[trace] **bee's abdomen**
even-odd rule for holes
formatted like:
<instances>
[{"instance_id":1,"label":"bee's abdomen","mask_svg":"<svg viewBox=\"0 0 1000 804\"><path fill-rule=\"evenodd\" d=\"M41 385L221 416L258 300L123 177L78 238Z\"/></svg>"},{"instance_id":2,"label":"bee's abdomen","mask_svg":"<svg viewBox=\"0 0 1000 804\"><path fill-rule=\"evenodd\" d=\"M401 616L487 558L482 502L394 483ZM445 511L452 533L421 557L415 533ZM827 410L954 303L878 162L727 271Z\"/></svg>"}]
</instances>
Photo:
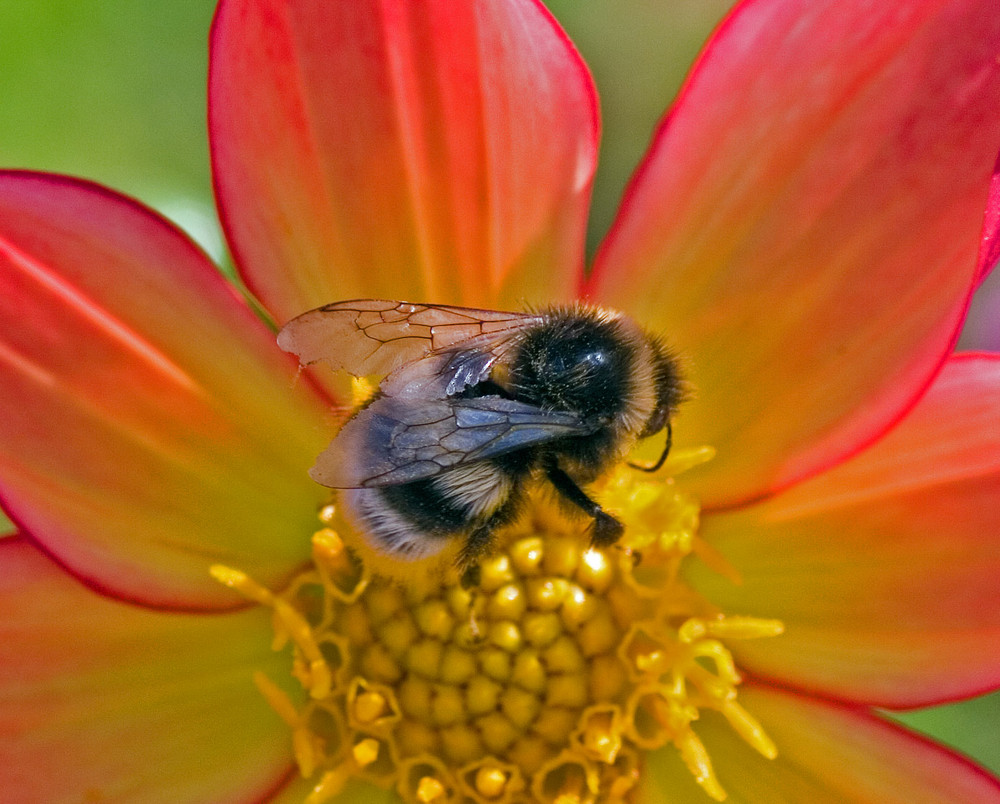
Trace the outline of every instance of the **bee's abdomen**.
<instances>
[{"instance_id":1,"label":"bee's abdomen","mask_svg":"<svg viewBox=\"0 0 1000 804\"><path fill-rule=\"evenodd\" d=\"M504 462L480 461L452 469L433 477L398 485L342 490L341 500L349 519L374 548L407 561L439 553L452 538L463 536L510 504L525 467L508 465Z\"/></svg>"},{"instance_id":2,"label":"bee's abdomen","mask_svg":"<svg viewBox=\"0 0 1000 804\"><path fill-rule=\"evenodd\" d=\"M379 489L383 503L397 513L413 527L429 535L448 536L463 530L469 523L468 508L448 498L434 483L434 479L424 479L404 484L384 487Z\"/></svg>"},{"instance_id":3,"label":"bee's abdomen","mask_svg":"<svg viewBox=\"0 0 1000 804\"><path fill-rule=\"evenodd\" d=\"M343 513L353 530L375 550L402 560L416 560L434 555L442 551L448 544L450 533L443 530L430 532L417 526L409 515L386 499L386 491L396 487L346 488L339 493L339 500Z\"/></svg>"}]
</instances>

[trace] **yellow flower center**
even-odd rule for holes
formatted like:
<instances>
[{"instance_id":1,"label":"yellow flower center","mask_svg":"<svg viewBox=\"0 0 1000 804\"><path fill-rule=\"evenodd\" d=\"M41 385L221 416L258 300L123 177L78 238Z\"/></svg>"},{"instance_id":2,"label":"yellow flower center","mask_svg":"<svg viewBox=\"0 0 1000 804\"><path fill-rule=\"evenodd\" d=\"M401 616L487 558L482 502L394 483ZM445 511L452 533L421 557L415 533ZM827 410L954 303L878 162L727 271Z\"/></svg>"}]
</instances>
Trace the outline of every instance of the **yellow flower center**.
<instances>
[{"instance_id":1,"label":"yellow flower center","mask_svg":"<svg viewBox=\"0 0 1000 804\"><path fill-rule=\"evenodd\" d=\"M745 741L766 757L775 757L776 747L736 698L740 679L726 641L781 634L781 622L721 614L679 578L680 564L693 555L732 578L734 572L698 535L698 505L670 480L641 478L624 468L602 482L596 493L626 526L625 536L611 549L590 548L584 522L569 519L541 494L534 497L526 515L498 540L508 547L482 563L479 587L462 589L455 569L429 582L403 584L372 574L341 541L333 504L319 514L324 526L313 536L313 564L279 594L265 589L237 570L215 566L213 576L273 611L276 650L291 646L291 673L303 689L303 702L295 703L273 681L258 673L256 685L291 729L294 754L302 776L316 780L308 804L330 801L354 777L396 790L407 804L538 802L572 804L623 800L640 778L643 752L672 744L706 794L717 801L726 798L705 747L692 726L703 709L718 710ZM703 449L671 458L673 474L711 456Z\"/></svg>"}]
</instances>

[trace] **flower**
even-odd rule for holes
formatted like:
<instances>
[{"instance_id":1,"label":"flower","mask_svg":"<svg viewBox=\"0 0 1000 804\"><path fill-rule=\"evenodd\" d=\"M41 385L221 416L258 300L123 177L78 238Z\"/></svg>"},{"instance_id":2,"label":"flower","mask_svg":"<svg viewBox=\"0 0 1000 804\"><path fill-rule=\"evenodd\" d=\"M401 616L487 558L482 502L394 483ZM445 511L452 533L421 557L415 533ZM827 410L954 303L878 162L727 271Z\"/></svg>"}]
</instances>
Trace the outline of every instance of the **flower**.
<instances>
[{"instance_id":1,"label":"flower","mask_svg":"<svg viewBox=\"0 0 1000 804\"><path fill-rule=\"evenodd\" d=\"M711 637L717 679L730 656L740 670L719 698L669 699L658 685L633 700L650 729L617 730L623 707L593 702L571 727L569 762L541 782L544 794L700 801L727 793L735 799L1000 801L1000 783L967 761L879 718L877 708L904 709L968 696L1000 686L1000 612L997 607L1000 356L950 354L972 292L996 261L996 187L989 181L1000 142L1000 21L988 0L885 6L833 0L748 0L737 7L712 38L629 187L616 223L584 276L583 232L597 143L596 99L583 63L541 5L531 0L500 3L222 0L212 32L210 128L219 209L242 279L277 323L327 301L361 295L501 307L582 297L626 311L676 344L696 393L675 421L679 456L711 445L717 456L668 483L605 480L607 500L620 500L635 540L648 509L682 524L651 537L637 566L560 550L576 539L540 504L528 524L555 537L513 542L507 557L529 589L531 568L546 560L562 573L619 573L608 605L625 614L652 598L685 614L667 638L640 629L619 637L624 667L644 665L638 683L677 666L669 651ZM349 608L316 657L304 654L317 624L304 580L327 573L344 606L379 583L345 561L324 495L305 475L335 425L321 376L301 378L252 309L183 235L137 203L83 181L11 170L0 174L0 400L0 499L22 534L1 543L0 779L16 799L241 800L300 794L287 725L270 708L299 723L286 654L269 651L272 622L299 647L295 673L314 700L324 700L323 667L337 669L378 619ZM346 681L352 709L323 711L375 725L327 772L351 774L384 749L394 692L357 675ZM431 802L449 779L487 800L518 796L516 766L479 766L464 782L429 754L411 795ZM678 742L618 768L608 746L623 735L636 746ZM422 599L408 610L426 634L455 614ZM689 731L657 713L677 700L705 714ZM785 633L772 639L728 640L779 621ZM397 612L389 585L364 610ZM344 800L380 797L378 789L352 781ZM671 538L705 559L675 565ZM214 575L266 605L249 608L208 573ZM315 743L301 731L295 755L301 769ZM537 617L531 631L543 642L553 618ZM728 616L693 616L704 600Z\"/></svg>"}]
</instances>

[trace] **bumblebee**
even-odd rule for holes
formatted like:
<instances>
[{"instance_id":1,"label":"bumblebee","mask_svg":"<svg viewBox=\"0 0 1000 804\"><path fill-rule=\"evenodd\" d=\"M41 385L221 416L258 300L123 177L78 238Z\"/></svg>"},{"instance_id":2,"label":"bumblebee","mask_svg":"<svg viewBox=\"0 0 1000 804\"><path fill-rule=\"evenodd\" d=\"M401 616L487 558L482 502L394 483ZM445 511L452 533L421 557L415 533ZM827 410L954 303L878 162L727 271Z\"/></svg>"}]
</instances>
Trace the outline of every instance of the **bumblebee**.
<instances>
[{"instance_id":1,"label":"bumblebee","mask_svg":"<svg viewBox=\"0 0 1000 804\"><path fill-rule=\"evenodd\" d=\"M457 561L466 585L473 584L479 559L489 553L496 530L516 518L530 477L543 476L565 502L592 518L592 543L607 547L620 537L624 526L581 488L624 457L638 440L666 430L666 445L656 465L635 467L652 472L662 465L670 448L671 420L684 393L675 359L663 344L621 313L593 306L554 307L529 314L379 300L354 300L328 304L292 319L278 334L278 345L308 365L321 361L355 376L383 376L376 394L345 422L309 474L318 483L338 490L342 514L373 548L399 561L415 561L435 555L460 538Z\"/></svg>"}]
</instances>

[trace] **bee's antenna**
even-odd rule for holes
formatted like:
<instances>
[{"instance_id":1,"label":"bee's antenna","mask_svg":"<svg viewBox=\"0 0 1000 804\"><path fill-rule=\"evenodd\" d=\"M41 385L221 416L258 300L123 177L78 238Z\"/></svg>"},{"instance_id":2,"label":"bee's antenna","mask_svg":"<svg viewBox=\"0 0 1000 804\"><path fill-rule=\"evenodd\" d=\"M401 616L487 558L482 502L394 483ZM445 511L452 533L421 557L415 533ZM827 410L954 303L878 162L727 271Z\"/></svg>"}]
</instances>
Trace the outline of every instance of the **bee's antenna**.
<instances>
[{"instance_id":1,"label":"bee's antenna","mask_svg":"<svg viewBox=\"0 0 1000 804\"><path fill-rule=\"evenodd\" d=\"M664 464L672 447L672 423L668 420L665 427L666 431L666 440L664 448L659 458L655 464L647 466L631 462L629 462L629 466L638 470L651 473L658 471Z\"/></svg>"}]
</instances>

